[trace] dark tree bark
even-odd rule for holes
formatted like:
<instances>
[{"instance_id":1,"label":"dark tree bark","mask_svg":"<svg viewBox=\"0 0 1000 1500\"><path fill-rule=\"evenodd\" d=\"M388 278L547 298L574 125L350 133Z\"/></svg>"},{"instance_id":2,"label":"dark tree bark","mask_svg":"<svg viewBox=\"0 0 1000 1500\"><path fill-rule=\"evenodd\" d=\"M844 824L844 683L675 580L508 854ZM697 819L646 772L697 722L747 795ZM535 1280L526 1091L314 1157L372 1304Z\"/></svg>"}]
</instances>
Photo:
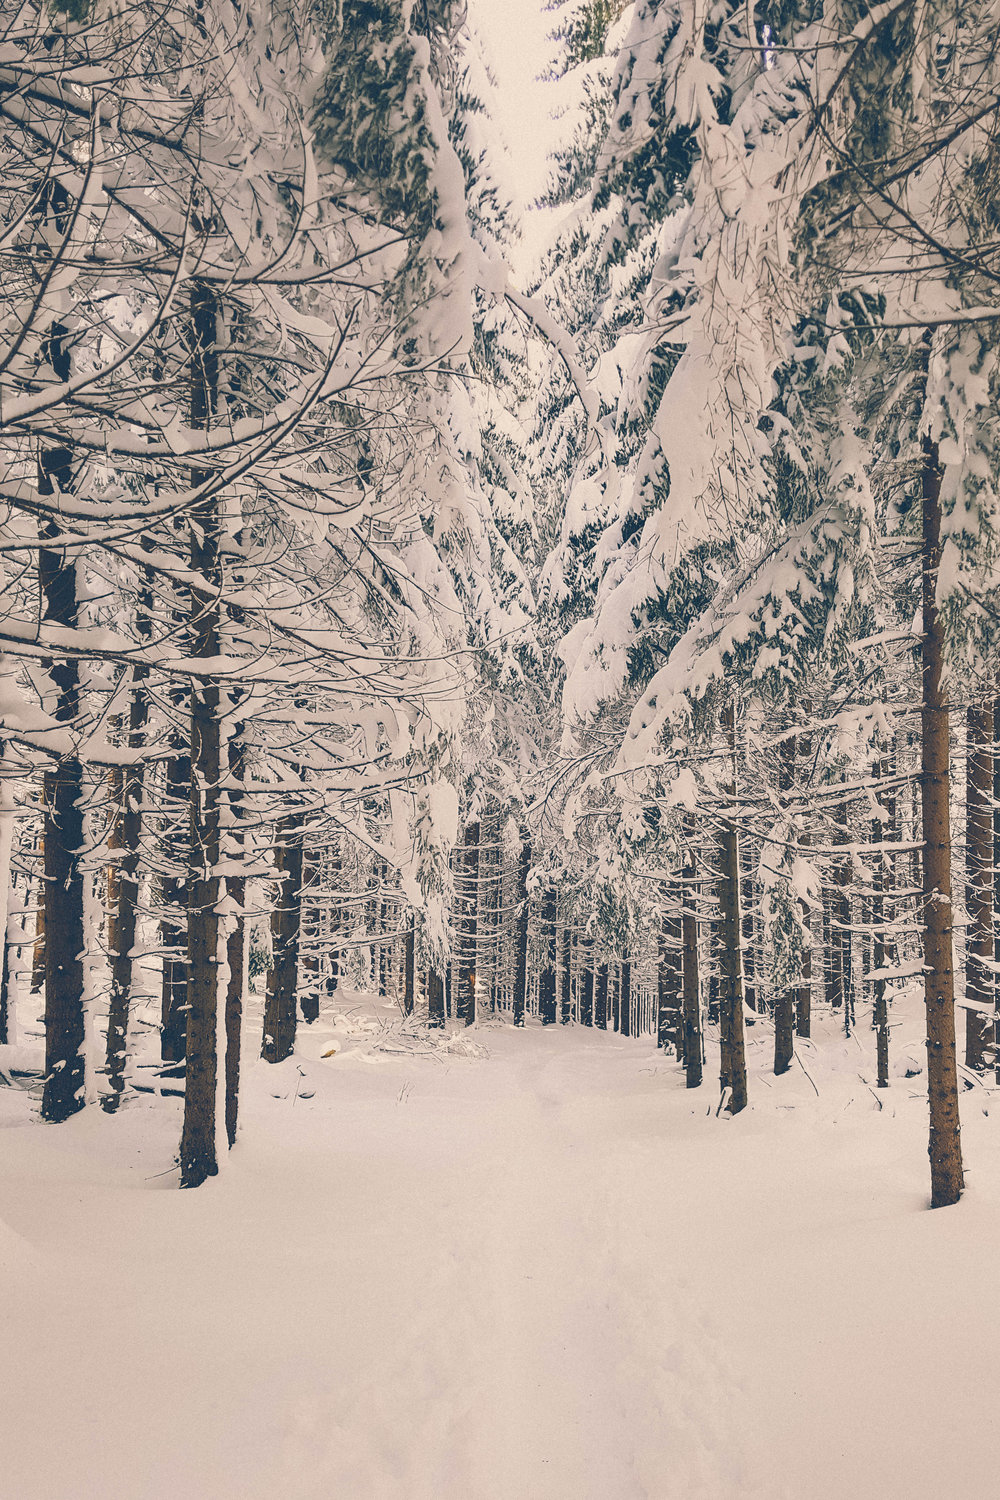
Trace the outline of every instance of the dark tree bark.
<instances>
[{"instance_id":1,"label":"dark tree bark","mask_svg":"<svg viewBox=\"0 0 1000 1500\"><path fill-rule=\"evenodd\" d=\"M780 1076L790 1068L793 1056L794 1013L795 987L790 974L786 974L775 994L774 1007L774 1061L773 1068L775 1075ZM796 736L791 736L782 742L779 766L779 789L786 805L794 784L794 771L796 744Z\"/></svg>"},{"instance_id":2,"label":"dark tree bark","mask_svg":"<svg viewBox=\"0 0 1000 1500\"><path fill-rule=\"evenodd\" d=\"M673 1046L678 1057L683 1058L682 985L682 949L683 945L682 912L670 912L663 918L657 974L657 1009L656 1026L657 1046L665 1050ZM679 890L679 899L683 905L684 891L682 883Z\"/></svg>"},{"instance_id":3,"label":"dark tree bark","mask_svg":"<svg viewBox=\"0 0 1000 1500\"><path fill-rule=\"evenodd\" d=\"M682 1051L688 1089L700 1086L703 1075L703 1048L700 1005L697 910L697 871L690 836L688 842L688 859L684 871L684 904L682 912L682 984L683 1024ZM693 826L688 831L693 835Z\"/></svg>"},{"instance_id":4,"label":"dark tree bark","mask_svg":"<svg viewBox=\"0 0 1000 1500\"><path fill-rule=\"evenodd\" d=\"M947 1206L958 1201L964 1187L959 1118L955 1029L951 886L950 757L948 706L944 685L944 627L937 608L936 588L941 556L941 469L936 445L925 439L925 456L922 474L922 602L923 606L921 742L922 888L924 915L924 976L927 1031L931 1207Z\"/></svg>"},{"instance_id":5,"label":"dark tree bark","mask_svg":"<svg viewBox=\"0 0 1000 1500\"><path fill-rule=\"evenodd\" d=\"M459 947L460 969L458 1015L468 1026L476 1022L476 988L478 933L480 823L476 821L467 824L460 876L461 881L459 897Z\"/></svg>"},{"instance_id":6,"label":"dark tree bark","mask_svg":"<svg viewBox=\"0 0 1000 1500\"><path fill-rule=\"evenodd\" d=\"M163 840L163 856L173 868L161 878L160 896L162 907L160 933L162 950L160 1051L162 1061L170 1063L182 1062L186 1054L188 969L186 947L185 915L187 902L186 875L180 871L187 866L189 806L191 791L191 759L187 753L173 756L166 762L164 798L168 821ZM180 826L181 809L185 813L184 828Z\"/></svg>"},{"instance_id":7,"label":"dark tree bark","mask_svg":"<svg viewBox=\"0 0 1000 1500\"><path fill-rule=\"evenodd\" d=\"M1000 966L1000 696L993 702L993 740L995 749L993 767L993 894L995 918L994 923L994 963ZM1000 977L995 980L994 1020L992 1030L992 1044L995 1058L994 1081L1000 1084ZM1000 967L994 972L1000 976Z\"/></svg>"},{"instance_id":8,"label":"dark tree bark","mask_svg":"<svg viewBox=\"0 0 1000 1500\"><path fill-rule=\"evenodd\" d=\"M634 1033L634 1023L632 985L632 969L631 962L625 958L621 963L619 971L619 1029L621 1035L631 1037Z\"/></svg>"},{"instance_id":9,"label":"dark tree bark","mask_svg":"<svg viewBox=\"0 0 1000 1500\"><path fill-rule=\"evenodd\" d=\"M541 911L543 961L539 977L539 1015L543 1025L555 1025L557 1018L556 993L556 945L557 901L554 887L549 886L545 889Z\"/></svg>"},{"instance_id":10,"label":"dark tree bark","mask_svg":"<svg viewBox=\"0 0 1000 1500\"><path fill-rule=\"evenodd\" d=\"M297 1027L296 995L297 991L301 921L303 870L303 813L291 813L279 821L274 862L281 878L271 921L273 960L265 998L262 1057L270 1063L278 1063L290 1056L294 1047Z\"/></svg>"},{"instance_id":11,"label":"dark tree bark","mask_svg":"<svg viewBox=\"0 0 1000 1500\"><path fill-rule=\"evenodd\" d=\"M225 1121L228 1145L231 1149L237 1137L241 1062L241 1038L248 965L248 932L245 914L246 882L242 876L230 876L227 881L227 893L237 914L227 935L226 956L229 973L225 1006L226 1055L225 1060ZM240 723L233 728L228 747L229 774L238 788L243 786L246 768L244 725ZM242 795L238 791L231 801L233 814L230 841L234 854L238 849L241 855L246 838L240 825L245 813Z\"/></svg>"},{"instance_id":12,"label":"dark tree bark","mask_svg":"<svg viewBox=\"0 0 1000 1500\"><path fill-rule=\"evenodd\" d=\"M84 915L84 881L79 861L84 839L83 805L83 769L77 757L67 754L44 774L42 787L44 876L45 1072L41 1113L44 1120L61 1123L83 1107L85 1090L83 985ZM42 546L37 557L42 619L72 630L78 624L75 559L55 546ZM75 660L45 663L55 691L54 719L70 725L79 713L79 672ZM39 466L39 494L46 495L71 492L73 481L73 453L65 447L43 451ZM64 359L67 379L70 361L60 345L65 329L52 337L60 346L52 355L54 365ZM40 528L42 541L58 542L57 526L48 522Z\"/></svg>"},{"instance_id":13,"label":"dark tree bark","mask_svg":"<svg viewBox=\"0 0 1000 1500\"><path fill-rule=\"evenodd\" d=\"M404 991L403 1004L404 1014L408 1016L413 1015L415 1000L415 915L411 914L405 933L404 942Z\"/></svg>"},{"instance_id":14,"label":"dark tree bark","mask_svg":"<svg viewBox=\"0 0 1000 1500\"><path fill-rule=\"evenodd\" d=\"M124 1089L129 1017L133 978L133 954L137 936L140 877L140 847L144 769L140 763L122 767L119 785L118 843L123 852L115 883L115 900L108 919L108 941L111 963L111 981L106 1050L106 1072L109 1091L102 1100L103 1107L111 1113L116 1109ZM139 663L134 669L129 707L128 746L136 751L143 746L148 718L148 701L141 685L148 675L148 668ZM144 602L147 609L152 602L147 598Z\"/></svg>"},{"instance_id":15,"label":"dark tree bark","mask_svg":"<svg viewBox=\"0 0 1000 1500\"><path fill-rule=\"evenodd\" d=\"M527 958L529 919L529 905L527 885L531 861L531 843L525 838L521 846L517 870L515 948L515 966L513 992L513 1024L522 1027L525 1023L527 980Z\"/></svg>"},{"instance_id":16,"label":"dark tree bark","mask_svg":"<svg viewBox=\"0 0 1000 1500\"><path fill-rule=\"evenodd\" d=\"M564 927L562 931L559 979L560 983L560 1014L559 1018L561 1024L569 1024L572 1019L571 958L571 933L569 928Z\"/></svg>"},{"instance_id":17,"label":"dark tree bark","mask_svg":"<svg viewBox=\"0 0 1000 1500\"><path fill-rule=\"evenodd\" d=\"M318 862L307 857L303 850L302 877L302 894L300 900L300 931L299 940L301 981L299 1003L302 1021L307 1024L314 1024L319 1018L320 1002L319 952L320 936L318 925L319 910L315 903L307 907L305 892L314 881L318 867ZM380 959L380 984L384 984ZM385 905L383 901L382 912L384 924ZM384 996L384 986L380 992Z\"/></svg>"},{"instance_id":18,"label":"dark tree bark","mask_svg":"<svg viewBox=\"0 0 1000 1500\"><path fill-rule=\"evenodd\" d=\"M594 1004L594 1025L599 1029L607 1029L608 1021L608 986L609 970L607 962L603 962L598 965L596 970Z\"/></svg>"},{"instance_id":19,"label":"dark tree bark","mask_svg":"<svg viewBox=\"0 0 1000 1500\"><path fill-rule=\"evenodd\" d=\"M730 817L724 820L720 839L718 892L720 955L720 1033L721 1055L720 1081L723 1092L729 1091L728 1110L734 1115L744 1109L748 1103L743 1020L743 984L741 947L740 882L738 835L735 821ZM723 720L732 762L732 783L723 789L725 797L734 806L736 799L735 760L735 710L731 702L724 711Z\"/></svg>"},{"instance_id":20,"label":"dark tree bark","mask_svg":"<svg viewBox=\"0 0 1000 1500\"><path fill-rule=\"evenodd\" d=\"M987 1011L994 1006L994 979L989 966L994 955L993 882L993 813L992 804L993 766L993 706L975 705L967 711L966 844L967 909L969 922L966 941L966 998L970 1003L966 1011L965 1063L970 1068L980 1072L986 1066L986 1047L992 1040L992 1023Z\"/></svg>"},{"instance_id":21,"label":"dark tree bark","mask_svg":"<svg viewBox=\"0 0 1000 1500\"><path fill-rule=\"evenodd\" d=\"M579 984L579 1020L581 1025L592 1027L594 1023L594 979L592 959L592 943L584 940L581 944Z\"/></svg>"},{"instance_id":22,"label":"dark tree bark","mask_svg":"<svg viewBox=\"0 0 1000 1500\"><path fill-rule=\"evenodd\" d=\"M222 851L223 765L221 720L223 699L217 679L194 678L191 690L191 778L187 937L187 1050L184 1117L180 1150L181 1186L192 1189L217 1172L216 1103L218 1084L218 1010L224 999L219 992L220 901L226 889L219 872ZM192 658L216 658L222 650L223 516L219 498L210 492L190 510L189 561L195 584L191 593L190 648ZM196 429L209 429L216 406L219 384L218 345L218 299L213 287L197 282L191 292L191 426ZM206 472L191 475L195 491L212 477Z\"/></svg>"},{"instance_id":23,"label":"dark tree bark","mask_svg":"<svg viewBox=\"0 0 1000 1500\"><path fill-rule=\"evenodd\" d=\"M438 1029L445 1029L445 1002L443 974L437 967L427 969L427 989L428 1023L431 1028Z\"/></svg>"}]
</instances>

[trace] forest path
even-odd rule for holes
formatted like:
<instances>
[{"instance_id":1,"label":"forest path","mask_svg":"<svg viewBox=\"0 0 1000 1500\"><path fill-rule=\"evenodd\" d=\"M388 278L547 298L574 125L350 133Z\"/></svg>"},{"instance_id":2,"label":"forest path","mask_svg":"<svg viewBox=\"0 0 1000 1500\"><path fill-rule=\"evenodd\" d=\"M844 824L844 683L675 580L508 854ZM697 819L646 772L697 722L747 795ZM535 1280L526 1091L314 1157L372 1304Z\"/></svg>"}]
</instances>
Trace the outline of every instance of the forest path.
<instances>
[{"instance_id":1,"label":"forest path","mask_svg":"<svg viewBox=\"0 0 1000 1500\"><path fill-rule=\"evenodd\" d=\"M178 1122L174 1101L138 1102L113 1120L91 1111L61 1127L26 1125L22 1099L2 1094L0 1180L8 1371L0 1417L4 1495L14 1500L644 1500L829 1500L878 1494L882 1500L993 1496L1000 1339L992 1270L1000 1224L1000 1159L992 1120L970 1115L966 1132L982 1183L956 1210L923 1213L922 1107L904 1084L880 1112L853 1073L820 1078L821 1108L800 1070L779 1083L756 1077L756 1106L738 1121L715 1119L712 1085L687 1095L672 1064L641 1040L536 1026L475 1033L489 1056L396 1056L345 1046L337 1058L249 1069L244 1135L219 1180L182 1195L169 1168ZM318 1059L323 1033L303 1042Z\"/></svg>"}]
</instances>

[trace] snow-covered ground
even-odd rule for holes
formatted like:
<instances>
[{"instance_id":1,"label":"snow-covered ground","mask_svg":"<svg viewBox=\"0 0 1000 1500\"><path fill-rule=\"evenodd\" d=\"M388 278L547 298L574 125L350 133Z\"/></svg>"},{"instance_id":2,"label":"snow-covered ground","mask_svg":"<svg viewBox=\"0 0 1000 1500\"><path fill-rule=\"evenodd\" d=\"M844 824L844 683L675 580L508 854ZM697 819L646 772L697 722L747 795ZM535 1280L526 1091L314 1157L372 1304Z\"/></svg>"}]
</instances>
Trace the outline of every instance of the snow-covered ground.
<instances>
[{"instance_id":1,"label":"snow-covered ground","mask_svg":"<svg viewBox=\"0 0 1000 1500\"><path fill-rule=\"evenodd\" d=\"M0 1209L5 1296L0 1491L11 1500L714 1500L745 1496L821 1500L995 1496L1000 1348L995 1266L1000 1235L1000 1099L979 1087L964 1098L969 1190L958 1208L929 1213L921 1078L896 1077L880 1104L865 1081L867 1037L845 1042L829 1027L784 1080L765 1077L766 1036L752 1034L754 1107L736 1121L716 1117L714 1081L693 1094L650 1044L582 1030L484 1028L438 1048L357 1018L308 1032L300 1055L277 1069L248 1069L243 1136L219 1179L189 1194L174 1191L179 1101L140 1099L114 1119L93 1110L58 1128L32 1122L28 1094L0 1088Z\"/></svg>"}]
</instances>

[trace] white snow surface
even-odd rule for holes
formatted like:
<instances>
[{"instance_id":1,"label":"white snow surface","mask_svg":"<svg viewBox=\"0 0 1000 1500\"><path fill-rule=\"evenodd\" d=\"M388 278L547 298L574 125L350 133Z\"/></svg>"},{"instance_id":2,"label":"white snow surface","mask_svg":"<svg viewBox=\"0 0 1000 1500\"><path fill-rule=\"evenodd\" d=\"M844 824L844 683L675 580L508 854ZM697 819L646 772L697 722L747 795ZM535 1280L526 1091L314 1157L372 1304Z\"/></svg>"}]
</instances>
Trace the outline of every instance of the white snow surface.
<instances>
[{"instance_id":1,"label":"white snow surface","mask_svg":"<svg viewBox=\"0 0 1000 1500\"><path fill-rule=\"evenodd\" d=\"M753 1106L736 1121L717 1117L714 1078L694 1092L651 1043L576 1028L484 1027L427 1041L358 996L358 1009L305 1028L297 1055L278 1068L248 1064L242 1136L223 1175L195 1192L176 1192L177 1100L138 1098L113 1119L92 1108L61 1127L36 1124L28 1091L0 1088L0 1238L6 1294L4 1397L0 1411L5 1496L26 1500L672 1500L993 1497L1000 1349L994 1268L1000 1229L1000 1103L979 1084L963 1100L970 1188L957 1208L928 1212L922 1078L901 1075L920 1047L895 1040L896 1075L879 1108L871 1087L869 1032L844 1041L825 1018L790 1075L768 1079L769 1030L750 1031ZM0 1065L24 1066L23 1048Z\"/></svg>"}]
</instances>

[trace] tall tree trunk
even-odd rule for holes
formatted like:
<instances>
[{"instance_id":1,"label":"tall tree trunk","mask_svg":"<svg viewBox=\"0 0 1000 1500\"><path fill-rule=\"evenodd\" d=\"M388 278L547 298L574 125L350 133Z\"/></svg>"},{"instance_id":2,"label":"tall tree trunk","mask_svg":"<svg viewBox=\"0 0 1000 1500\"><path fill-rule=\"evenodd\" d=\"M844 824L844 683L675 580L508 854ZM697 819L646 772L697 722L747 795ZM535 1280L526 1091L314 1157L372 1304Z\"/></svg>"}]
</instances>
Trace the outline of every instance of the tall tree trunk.
<instances>
[{"instance_id":1,"label":"tall tree trunk","mask_svg":"<svg viewBox=\"0 0 1000 1500\"><path fill-rule=\"evenodd\" d=\"M560 1023L565 1025L570 1023L572 1019L571 962L571 933L569 927L563 927L562 931L559 980L560 978Z\"/></svg>"},{"instance_id":2,"label":"tall tree trunk","mask_svg":"<svg viewBox=\"0 0 1000 1500\"><path fill-rule=\"evenodd\" d=\"M966 863L968 924L966 943L966 1046L965 1063L970 1068L981 1072L986 1062L985 1053L992 1027L987 1015L994 1002L994 979L990 968L994 951L993 910L993 813L992 804L993 764L993 706L976 705L969 708L967 714L968 745L967 752Z\"/></svg>"},{"instance_id":3,"label":"tall tree trunk","mask_svg":"<svg viewBox=\"0 0 1000 1500\"><path fill-rule=\"evenodd\" d=\"M124 851L114 884L116 901L109 915L108 941L111 957L111 980L106 1051L106 1069L109 1092L102 1099L103 1107L111 1113L116 1109L124 1089L130 1007L133 984L133 952L137 940L140 881L140 841L142 830L142 802L145 777L142 763L122 767L120 781L119 846ZM127 743L135 752L143 747L148 716L148 703L142 684L148 674L148 668L139 663L133 670ZM147 610L152 600L146 599Z\"/></svg>"},{"instance_id":4,"label":"tall tree trunk","mask_svg":"<svg viewBox=\"0 0 1000 1500\"><path fill-rule=\"evenodd\" d=\"M700 1004L697 910L697 873L692 844L693 824L688 824L688 856L684 871L684 903L682 913L682 1014L683 1037L681 1048L686 1075L686 1087L691 1088L700 1086L703 1074L703 1049Z\"/></svg>"},{"instance_id":5,"label":"tall tree trunk","mask_svg":"<svg viewBox=\"0 0 1000 1500\"><path fill-rule=\"evenodd\" d=\"M543 960L539 978L539 1016L543 1025L555 1025L557 1018L556 996L557 930L557 904L555 888L550 885L545 888L541 911L542 942Z\"/></svg>"},{"instance_id":6,"label":"tall tree trunk","mask_svg":"<svg viewBox=\"0 0 1000 1500\"><path fill-rule=\"evenodd\" d=\"M721 1055L720 1081L722 1089L729 1092L728 1111L734 1115L744 1109L748 1103L743 1020L743 984L741 942L739 852L737 827L731 816L724 821L721 836L718 892L720 941L720 1033ZM724 795L734 807L737 793L735 765L735 710L731 701L724 710L723 725L729 747L732 766L732 783L723 789Z\"/></svg>"},{"instance_id":7,"label":"tall tree trunk","mask_svg":"<svg viewBox=\"0 0 1000 1500\"><path fill-rule=\"evenodd\" d=\"M936 589L941 556L941 469L936 445L926 438L922 481L922 602L923 606L921 743L922 887L924 914L924 969L928 1065L929 1143L933 1208L957 1202L964 1186L959 1119L954 1008L954 987L952 935L949 728L947 699L944 687L944 628L937 608Z\"/></svg>"},{"instance_id":8,"label":"tall tree trunk","mask_svg":"<svg viewBox=\"0 0 1000 1500\"><path fill-rule=\"evenodd\" d=\"M222 855L223 792L222 693L217 679L194 677L191 689L191 767L187 934L187 1050L184 1116L180 1149L181 1187L196 1187L218 1171L216 1128L219 1062L218 1051L220 968L221 904L226 885L219 873ZM195 583L191 593L190 650L192 658L216 659L222 651L223 517L220 497L210 492L191 509L189 537L189 563ZM206 431L211 425L219 392L219 304L214 287L200 283L192 287L190 309L191 347L191 427ZM205 471L192 474L192 488L207 486L212 476Z\"/></svg>"},{"instance_id":9,"label":"tall tree trunk","mask_svg":"<svg viewBox=\"0 0 1000 1500\"><path fill-rule=\"evenodd\" d=\"M461 918L459 932L460 979L458 1016L469 1026L476 1022L476 986L478 939L479 873L479 850L481 827L479 821L467 824L461 870L460 903Z\"/></svg>"},{"instance_id":10,"label":"tall tree trunk","mask_svg":"<svg viewBox=\"0 0 1000 1500\"><path fill-rule=\"evenodd\" d=\"M225 1122L228 1146L234 1146L237 1135L241 1057L241 1038L249 955L248 946L249 934L246 918L246 880L242 875L228 877L227 894L235 913L227 938L226 956L229 973L225 1006L226 1055L225 1060ZM233 727L228 744L229 773L237 789L230 799L232 818L229 834L232 858L243 853L246 837L240 825L245 813L242 791L246 773L244 725L240 722Z\"/></svg>"},{"instance_id":11,"label":"tall tree trunk","mask_svg":"<svg viewBox=\"0 0 1000 1500\"><path fill-rule=\"evenodd\" d=\"M522 1027L525 1023L527 980L527 957L529 922L529 904L527 888L532 852L530 843L526 838L522 840L517 871L515 946L515 966L513 996L513 1025Z\"/></svg>"},{"instance_id":12,"label":"tall tree trunk","mask_svg":"<svg viewBox=\"0 0 1000 1500\"><path fill-rule=\"evenodd\" d=\"M592 942L584 940L581 944L581 964L579 984L579 1019L582 1026L594 1027L594 998L593 947Z\"/></svg>"},{"instance_id":13,"label":"tall tree trunk","mask_svg":"<svg viewBox=\"0 0 1000 1500\"><path fill-rule=\"evenodd\" d=\"M315 901L307 905L306 890L315 883L319 867L318 860L307 857L303 849L302 878L302 894L300 900L300 931L299 938L301 981L300 1007L302 1022L312 1024L318 1020L320 1008L320 957L319 907ZM384 999L385 983L380 960L380 980ZM384 934L386 905L382 902L383 932Z\"/></svg>"},{"instance_id":14,"label":"tall tree trunk","mask_svg":"<svg viewBox=\"0 0 1000 1500\"><path fill-rule=\"evenodd\" d=\"M780 977L780 983L775 992L774 1005L774 1058L773 1069L776 1076L780 1076L790 1068L793 1056L795 986L790 971ZM797 741L793 734L782 742L779 763L779 788L786 810L794 782L794 772Z\"/></svg>"},{"instance_id":15,"label":"tall tree trunk","mask_svg":"<svg viewBox=\"0 0 1000 1500\"><path fill-rule=\"evenodd\" d=\"M294 1047L297 1027L297 993L303 881L303 813L297 812L285 816L278 823L275 862L280 877L277 897L271 920L273 959L265 998L262 1057L270 1063L278 1063L290 1056Z\"/></svg>"},{"instance_id":16,"label":"tall tree trunk","mask_svg":"<svg viewBox=\"0 0 1000 1500\"><path fill-rule=\"evenodd\" d=\"M415 932L416 916L411 913L405 932L404 943L404 989L403 1006L404 1014L408 1016L413 1015L415 1002Z\"/></svg>"},{"instance_id":17,"label":"tall tree trunk","mask_svg":"<svg viewBox=\"0 0 1000 1500\"><path fill-rule=\"evenodd\" d=\"M657 1011L656 1024L657 1046L665 1050L674 1045L677 1056L682 1059L683 1050L682 995L683 984L682 973L683 924L682 912L685 895L682 881L678 893L681 908L664 915L660 940L657 976Z\"/></svg>"},{"instance_id":18,"label":"tall tree trunk","mask_svg":"<svg viewBox=\"0 0 1000 1500\"><path fill-rule=\"evenodd\" d=\"M162 957L160 1044L161 1059L165 1062L182 1062L186 1052L188 972L185 931L186 879L184 872L188 861L188 822L190 817L191 759L187 753L170 757L166 763L164 801L168 821L163 840L163 856L172 868L162 877L160 887L162 910L160 926ZM185 813L184 828L180 826L180 809Z\"/></svg>"},{"instance_id":19,"label":"tall tree trunk","mask_svg":"<svg viewBox=\"0 0 1000 1500\"><path fill-rule=\"evenodd\" d=\"M85 1086L83 982L84 920L84 879L79 861L84 842L83 769L77 756L67 753L43 774L43 844L44 857L45 1073L41 1113L46 1121L61 1122L83 1107ZM42 619L69 630L78 624L75 562L60 549L43 545L37 555ZM46 666L55 691L54 719L70 725L79 712L79 672L75 660L47 662ZM39 494L69 493L73 482L73 454L67 447L43 451L39 466ZM42 542L58 540L58 529L53 523L41 526Z\"/></svg>"},{"instance_id":20,"label":"tall tree trunk","mask_svg":"<svg viewBox=\"0 0 1000 1500\"><path fill-rule=\"evenodd\" d=\"M619 971L620 976L619 1027L621 1035L631 1037L634 1033L634 1026L632 984L632 966L630 960L626 958L621 963Z\"/></svg>"},{"instance_id":21,"label":"tall tree trunk","mask_svg":"<svg viewBox=\"0 0 1000 1500\"><path fill-rule=\"evenodd\" d=\"M800 980L795 999L795 1028L797 1037L809 1039L811 1032L812 966L812 920L808 903L804 899L800 901L800 914L803 932L803 949L801 959ZM798 744L799 757L806 762L811 760L811 736L803 735ZM806 826L799 839L799 848L804 849L809 846L810 832Z\"/></svg>"},{"instance_id":22,"label":"tall tree trunk","mask_svg":"<svg viewBox=\"0 0 1000 1500\"><path fill-rule=\"evenodd\" d=\"M882 852L876 856L874 885L871 907L873 940L872 947L872 967L877 972L886 967L892 949L886 939L885 926L887 918L885 897L889 884L889 858ZM889 1087L888 981L880 975L873 982L873 1027L876 1039L876 1060L877 1088ZM872 825L872 843L877 844L891 840L889 823L877 818ZM887 760L879 760L876 773L880 780L886 779L889 773Z\"/></svg>"},{"instance_id":23,"label":"tall tree trunk","mask_svg":"<svg viewBox=\"0 0 1000 1500\"><path fill-rule=\"evenodd\" d=\"M995 972L994 1020L992 1030L992 1042L995 1063L994 1081L1000 1084L1000 696L993 702L993 739L994 749L992 793L993 797L993 842L994 962L998 967Z\"/></svg>"},{"instance_id":24,"label":"tall tree trunk","mask_svg":"<svg viewBox=\"0 0 1000 1500\"><path fill-rule=\"evenodd\" d=\"M428 1026L434 1029L445 1029L445 1005L444 982L442 972L436 965L427 969L427 988Z\"/></svg>"},{"instance_id":25,"label":"tall tree trunk","mask_svg":"<svg viewBox=\"0 0 1000 1500\"><path fill-rule=\"evenodd\" d=\"M608 989L609 967L606 961L598 965L596 971L594 1005L594 1025L599 1029L607 1029L608 1021Z\"/></svg>"}]
</instances>

